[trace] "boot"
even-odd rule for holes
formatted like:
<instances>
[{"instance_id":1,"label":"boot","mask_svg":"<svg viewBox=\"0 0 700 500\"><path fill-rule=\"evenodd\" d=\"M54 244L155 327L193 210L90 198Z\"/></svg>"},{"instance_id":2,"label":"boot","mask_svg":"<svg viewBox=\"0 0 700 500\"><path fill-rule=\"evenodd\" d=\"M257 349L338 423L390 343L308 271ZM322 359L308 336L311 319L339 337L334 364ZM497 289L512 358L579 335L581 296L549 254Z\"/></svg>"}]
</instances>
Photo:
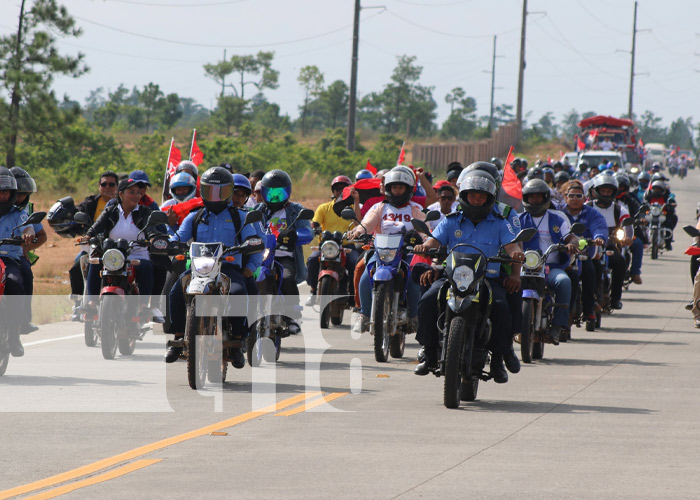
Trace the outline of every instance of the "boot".
<instances>
[{"instance_id":1,"label":"boot","mask_svg":"<svg viewBox=\"0 0 700 500\"><path fill-rule=\"evenodd\" d=\"M508 374L505 367L503 363L503 356L494 354L491 359L490 368L490 372L493 379L495 383L502 384L508 382Z\"/></svg>"},{"instance_id":2,"label":"boot","mask_svg":"<svg viewBox=\"0 0 700 500\"><path fill-rule=\"evenodd\" d=\"M424 360L416 366L413 373L420 376L424 376L436 370L438 365L437 360L437 348L424 348Z\"/></svg>"},{"instance_id":3,"label":"boot","mask_svg":"<svg viewBox=\"0 0 700 500\"><path fill-rule=\"evenodd\" d=\"M19 335L18 334L13 336L9 339L9 344L10 354L14 357L22 357L24 354L24 349L21 342Z\"/></svg>"}]
</instances>

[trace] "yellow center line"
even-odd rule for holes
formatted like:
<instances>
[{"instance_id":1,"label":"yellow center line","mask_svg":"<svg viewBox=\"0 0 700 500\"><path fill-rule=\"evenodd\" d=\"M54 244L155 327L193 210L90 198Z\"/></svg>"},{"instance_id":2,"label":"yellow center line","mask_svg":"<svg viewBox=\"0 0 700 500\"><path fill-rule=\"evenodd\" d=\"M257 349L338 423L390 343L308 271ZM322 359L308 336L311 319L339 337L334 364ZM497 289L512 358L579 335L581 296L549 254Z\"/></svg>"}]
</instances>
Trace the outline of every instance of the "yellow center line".
<instances>
[{"instance_id":1,"label":"yellow center line","mask_svg":"<svg viewBox=\"0 0 700 500\"><path fill-rule=\"evenodd\" d=\"M107 481L119 477L162 461L162 459L142 459L105 473L76 482L69 484L29 497L24 500L48 500L71 492L83 488Z\"/></svg>"},{"instance_id":2,"label":"yellow center line","mask_svg":"<svg viewBox=\"0 0 700 500\"><path fill-rule=\"evenodd\" d=\"M340 392L338 393L332 393L328 395L310 402L306 402L303 404L293 409L284 412L276 413L275 416L289 416L297 414L319 406L321 405L349 394L350 393L344 392Z\"/></svg>"},{"instance_id":3,"label":"yellow center line","mask_svg":"<svg viewBox=\"0 0 700 500\"><path fill-rule=\"evenodd\" d=\"M170 446L249 421L269 413L275 412L293 405L312 397L318 396L322 392L312 392L299 394L262 409L246 413L205 427L169 438L128 451L48 478L2 491L0 491L0 500L4 500L11 497L24 494L78 478L118 464Z\"/></svg>"}]
</instances>

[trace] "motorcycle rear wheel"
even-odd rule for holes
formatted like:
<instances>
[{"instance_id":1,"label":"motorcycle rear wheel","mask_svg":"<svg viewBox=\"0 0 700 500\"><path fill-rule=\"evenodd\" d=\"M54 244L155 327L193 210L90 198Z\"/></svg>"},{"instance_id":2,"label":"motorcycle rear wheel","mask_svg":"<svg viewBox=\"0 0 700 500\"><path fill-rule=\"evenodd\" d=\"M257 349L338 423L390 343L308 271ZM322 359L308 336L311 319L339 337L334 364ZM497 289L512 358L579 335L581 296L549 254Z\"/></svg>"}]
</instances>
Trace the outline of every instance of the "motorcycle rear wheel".
<instances>
[{"instance_id":1,"label":"motorcycle rear wheel","mask_svg":"<svg viewBox=\"0 0 700 500\"><path fill-rule=\"evenodd\" d=\"M89 347L94 347L97 345L97 341L98 337L94 325L92 321L85 321L84 326L84 337L85 345Z\"/></svg>"},{"instance_id":2,"label":"motorcycle rear wheel","mask_svg":"<svg viewBox=\"0 0 700 500\"><path fill-rule=\"evenodd\" d=\"M115 358L117 349L117 319L121 313L120 298L113 295L106 295L102 297L100 305L100 315L99 313L100 328L101 348L104 359L112 360Z\"/></svg>"},{"instance_id":3,"label":"motorcycle rear wheel","mask_svg":"<svg viewBox=\"0 0 700 500\"><path fill-rule=\"evenodd\" d=\"M406 334L403 332L397 332L390 338L390 354L392 358L402 358L404 353L405 347L405 338Z\"/></svg>"}]
</instances>

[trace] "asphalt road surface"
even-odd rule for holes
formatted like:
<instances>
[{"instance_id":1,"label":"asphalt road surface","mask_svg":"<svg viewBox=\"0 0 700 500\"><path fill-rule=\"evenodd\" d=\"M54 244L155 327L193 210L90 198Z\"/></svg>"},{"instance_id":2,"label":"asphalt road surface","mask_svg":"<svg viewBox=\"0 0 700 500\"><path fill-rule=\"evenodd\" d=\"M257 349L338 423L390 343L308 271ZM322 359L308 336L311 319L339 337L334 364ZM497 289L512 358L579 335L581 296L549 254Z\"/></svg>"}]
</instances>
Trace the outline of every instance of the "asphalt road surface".
<instances>
[{"instance_id":1,"label":"asphalt road surface","mask_svg":"<svg viewBox=\"0 0 700 500\"><path fill-rule=\"evenodd\" d=\"M192 391L187 383L185 362L167 365L162 362L165 337L157 331L138 344L134 356L105 361L99 349L84 346L81 323L54 323L24 338L26 357L11 360L6 376L0 377L0 498L122 499L127 498L429 498L698 498L700 489L700 335L684 305L692 297L687 258L682 252L691 240L679 228L694 221L700 172L692 170L688 179L671 183L680 205L675 248L653 261L645 254L642 286L633 285L623 296L624 309L603 318L603 328L593 333L574 328L572 342L546 347L544 359L525 366L505 384L481 383L478 400L451 411L442 406L443 378L413 376L417 343L410 337L404 358L375 363L369 335L352 338L347 313L344 324L321 332L316 314L304 309L303 335L285 339L279 364L259 369L230 370L224 387Z\"/></svg>"}]
</instances>

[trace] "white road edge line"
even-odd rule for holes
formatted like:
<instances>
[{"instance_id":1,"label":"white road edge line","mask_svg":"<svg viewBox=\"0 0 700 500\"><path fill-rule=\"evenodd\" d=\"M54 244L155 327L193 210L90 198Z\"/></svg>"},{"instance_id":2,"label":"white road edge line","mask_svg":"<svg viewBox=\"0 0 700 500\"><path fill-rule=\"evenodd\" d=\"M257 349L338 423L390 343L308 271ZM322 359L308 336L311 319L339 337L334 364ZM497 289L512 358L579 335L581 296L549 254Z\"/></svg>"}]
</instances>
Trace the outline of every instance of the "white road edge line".
<instances>
[{"instance_id":1,"label":"white road edge line","mask_svg":"<svg viewBox=\"0 0 700 500\"><path fill-rule=\"evenodd\" d=\"M79 335L74 335L56 338L41 340L27 343L23 343L24 347L28 347L47 343L57 341L71 339L79 338L85 336L82 334L77 334Z\"/></svg>"}]
</instances>

